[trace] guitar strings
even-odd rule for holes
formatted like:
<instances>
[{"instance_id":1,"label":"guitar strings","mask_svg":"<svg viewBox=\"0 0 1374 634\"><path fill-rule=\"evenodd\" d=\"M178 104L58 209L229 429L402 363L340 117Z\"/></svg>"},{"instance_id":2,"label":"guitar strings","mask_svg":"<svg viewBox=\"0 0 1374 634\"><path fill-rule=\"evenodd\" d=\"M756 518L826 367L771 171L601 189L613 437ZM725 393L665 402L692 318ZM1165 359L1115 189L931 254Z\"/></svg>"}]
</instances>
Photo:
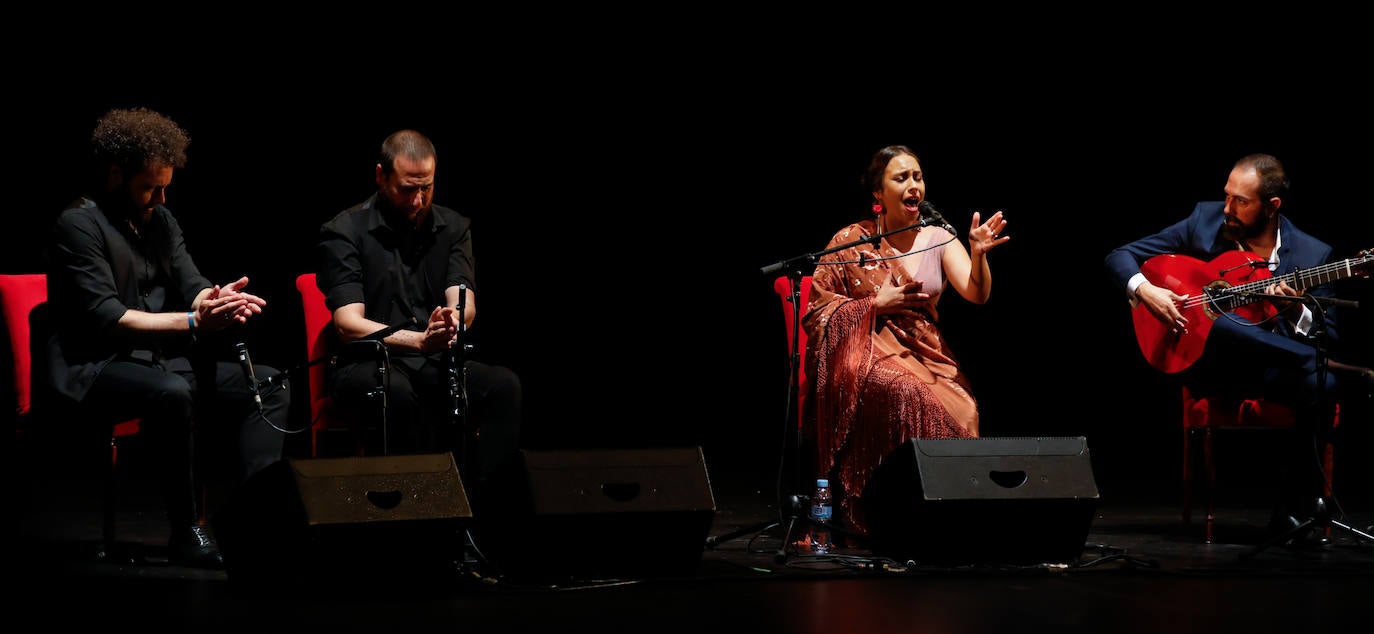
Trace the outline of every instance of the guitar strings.
<instances>
[{"instance_id":1,"label":"guitar strings","mask_svg":"<svg viewBox=\"0 0 1374 634\"><path fill-rule=\"evenodd\" d=\"M1335 263L1329 263L1283 275L1226 287L1217 294L1202 293L1201 297L1190 297L1180 307L1185 309L1210 304L1220 312L1224 312L1216 303L1221 299L1243 299L1236 294L1257 292L1254 289L1262 289L1272 283L1286 282L1292 285L1298 285L1298 278L1317 282L1300 285L1303 289L1348 277L1356 266L1352 265L1355 259ZM1374 256L1368 256L1359 260L1360 265L1374 258ZM1345 270L1345 274L1338 277L1331 274ZM1332 275L1328 280L1327 275Z\"/></svg>"}]
</instances>

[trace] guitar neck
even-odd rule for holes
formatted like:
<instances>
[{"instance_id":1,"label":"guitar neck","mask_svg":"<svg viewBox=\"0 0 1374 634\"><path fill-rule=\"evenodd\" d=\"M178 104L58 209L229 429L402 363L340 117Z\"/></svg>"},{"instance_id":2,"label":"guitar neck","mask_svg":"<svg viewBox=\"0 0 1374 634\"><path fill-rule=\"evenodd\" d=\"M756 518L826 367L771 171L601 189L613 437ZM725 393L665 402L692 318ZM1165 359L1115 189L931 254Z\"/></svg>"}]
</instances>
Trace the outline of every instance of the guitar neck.
<instances>
[{"instance_id":1,"label":"guitar neck","mask_svg":"<svg viewBox=\"0 0 1374 634\"><path fill-rule=\"evenodd\" d=\"M1363 274L1363 267L1373 260L1374 256L1364 256L1304 269L1300 269L1290 273L1227 287L1222 294L1227 296L1228 309L1248 304L1263 298L1255 297L1251 293L1262 293L1265 287L1282 281L1302 293L1307 289L1350 277Z\"/></svg>"},{"instance_id":2,"label":"guitar neck","mask_svg":"<svg viewBox=\"0 0 1374 634\"><path fill-rule=\"evenodd\" d=\"M1247 305L1263 298L1265 286L1282 283L1303 290L1352 276L1369 274L1370 263L1374 261L1374 248L1360 252L1357 258L1297 270L1281 276L1268 276L1262 279L1250 279L1256 275L1269 274L1267 268L1261 273L1258 267L1267 267L1268 263L1254 258L1252 254L1235 251L1223 252L1207 264L1188 256L1169 254L1154 256L1142 264L1141 271L1151 283L1171 289L1188 297L1178 307L1190 319L1190 327L1181 333L1152 313L1145 301L1134 304L1132 318L1141 352L1153 367L1167 373L1176 373L1187 369L1202 356L1213 321L1222 313L1234 310L1238 316L1255 323L1267 318L1268 311L1248 309Z\"/></svg>"}]
</instances>

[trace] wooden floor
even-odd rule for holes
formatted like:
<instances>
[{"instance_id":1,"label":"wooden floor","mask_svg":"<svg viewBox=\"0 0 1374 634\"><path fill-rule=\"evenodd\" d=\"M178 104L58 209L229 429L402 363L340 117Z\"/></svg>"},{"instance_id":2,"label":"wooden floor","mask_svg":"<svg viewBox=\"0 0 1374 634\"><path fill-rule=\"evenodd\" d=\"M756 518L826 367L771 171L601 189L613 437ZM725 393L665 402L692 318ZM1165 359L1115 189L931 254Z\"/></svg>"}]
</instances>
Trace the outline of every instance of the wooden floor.
<instances>
[{"instance_id":1,"label":"wooden floor","mask_svg":"<svg viewBox=\"0 0 1374 634\"><path fill-rule=\"evenodd\" d=\"M1318 550L1255 547L1265 541L1268 507L1262 501L1232 497L1218 510L1217 543L1203 544L1199 526L1183 527L1177 503L1153 487L1112 486L1094 503L1081 552L1072 561L1017 564L996 561L934 565L877 556L860 543L823 557L783 547L784 527L770 522L780 517L769 475L726 470L710 474L715 509L702 542L655 543L652 535L631 553L577 530L543 535L530 550L591 551L645 564L641 577L595 578L573 569L540 579L493 576L470 551L443 576L409 575L404 565L362 577L305 578L269 590L249 587L225 571L191 569L165 564L165 527L152 486L136 477L124 480L118 539L144 556L135 564L98 561L100 479L52 459L23 461L9 482L16 490L5 594L10 631L43 630L68 631L75 625L134 631L489 632L1008 632L1053 626L1088 632L1315 632L1331 627L1366 627L1374 610L1374 546L1358 535L1337 528L1332 544ZM1335 517L1366 534L1374 528L1374 505L1365 495L1354 495ZM365 537L325 553L345 573L373 549ZM983 534L1013 538L1024 528L993 515L981 518ZM691 570L655 570L655 560L691 554Z\"/></svg>"}]
</instances>

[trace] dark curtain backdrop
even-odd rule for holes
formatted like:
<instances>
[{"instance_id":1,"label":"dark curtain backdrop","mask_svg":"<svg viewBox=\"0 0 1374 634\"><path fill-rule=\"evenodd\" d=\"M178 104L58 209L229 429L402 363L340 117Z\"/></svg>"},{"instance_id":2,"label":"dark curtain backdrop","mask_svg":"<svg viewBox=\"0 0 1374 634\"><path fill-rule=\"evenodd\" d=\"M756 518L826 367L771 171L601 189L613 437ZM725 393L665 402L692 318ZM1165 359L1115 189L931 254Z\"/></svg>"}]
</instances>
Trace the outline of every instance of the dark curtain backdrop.
<instances>
[{"instance_id":1,"label":"dark curtain backdrop","mask_svg":"<svg viewBox=\"0 0 1374 634\"><path fill-rule=\"evenodd\" d=\"M1346 258L1374 245L1366 198L1370 128L1363 88L1319 80L1328 60L1301 60L1283 68L1284 91L1227 73L1226 60L1161 65L1149 54L1087 64L1085 51L1065 47L1038 55L1008 55L994 66L936 55L927 67L837 66L754 48L731 58L628 59L619 55L541 51L539 65L498 68L482 55L426 63L410 74L402 57L365 66L331 65L327 49L308 58L204 61L193 72L163 70L121 78L92 68L32 68L11 79L11 213L0 250L4 272L40 271L48 227L58 210L79 192L86 139L99 115L110 107L148 106L174 117L193 135L189 165L176 173L169 204L184 225L193 253L212 280L252 277L251 288L269 300L268 313L244 332L257 362L287 368L306 361L294 277L312 268L310 249L318 224L372 192L375 150L387 133L409 126L430 135L439 151L436 200L473 218L481 315L472 333L479 358L515 368L526 382L528 447L702 445L712 465L767 472L781 454L788 366L781 308L762 266L823 248L834 230L868 211L858 180L872 151L888 143L908 144L922 156L931 200L964 236L972 213L1006 210L1012 241L991 254L995 285L990 303L973 307L951 293L941 308L946 331L980 398L985 436L1087 436L1101 487L1136 480L1172 493L1180 459L1178 393L1168 378L1147 367L1136 347L1123 290L1107 286L1101 261L1109 249L1182 218L1198 199L1219 199L1230 165L1246 152L1271 152L1286 161L1295 189L1283 211ZM1374 304L1368 279L1342 284L1341 295L1366 304L1346 321L1347 357L1369 364ZM1368 404L1357 404L1346 416L1354 456L1371 435ZM1372 480L1355 459L1347 460L1353 475Z\"/></svg>"}]
</instances>

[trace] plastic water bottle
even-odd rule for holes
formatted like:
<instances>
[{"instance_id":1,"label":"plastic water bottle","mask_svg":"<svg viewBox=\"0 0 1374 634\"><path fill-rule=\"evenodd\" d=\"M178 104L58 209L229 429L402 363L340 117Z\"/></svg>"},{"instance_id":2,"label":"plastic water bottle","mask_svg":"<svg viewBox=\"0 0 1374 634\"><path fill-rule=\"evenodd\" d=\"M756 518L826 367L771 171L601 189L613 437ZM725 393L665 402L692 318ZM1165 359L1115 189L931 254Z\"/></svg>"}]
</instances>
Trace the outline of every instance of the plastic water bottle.
<instances>
[{"instance_id":1,"label":"plastic water bottle","mask_svg":"<svg viewBox=\"0 0 1374 634\"><path fill-rule=\"evenodd\" d=\"M832 518L832 499L828 479L821 478L816 480L816 489L811 501L810 515L813 520L829 523ZM811 552L815 554L824 554L830 552L833 546L830 530L824 526L811 523L809 533L811 545Z\"/></svg>"}]
</instances>

